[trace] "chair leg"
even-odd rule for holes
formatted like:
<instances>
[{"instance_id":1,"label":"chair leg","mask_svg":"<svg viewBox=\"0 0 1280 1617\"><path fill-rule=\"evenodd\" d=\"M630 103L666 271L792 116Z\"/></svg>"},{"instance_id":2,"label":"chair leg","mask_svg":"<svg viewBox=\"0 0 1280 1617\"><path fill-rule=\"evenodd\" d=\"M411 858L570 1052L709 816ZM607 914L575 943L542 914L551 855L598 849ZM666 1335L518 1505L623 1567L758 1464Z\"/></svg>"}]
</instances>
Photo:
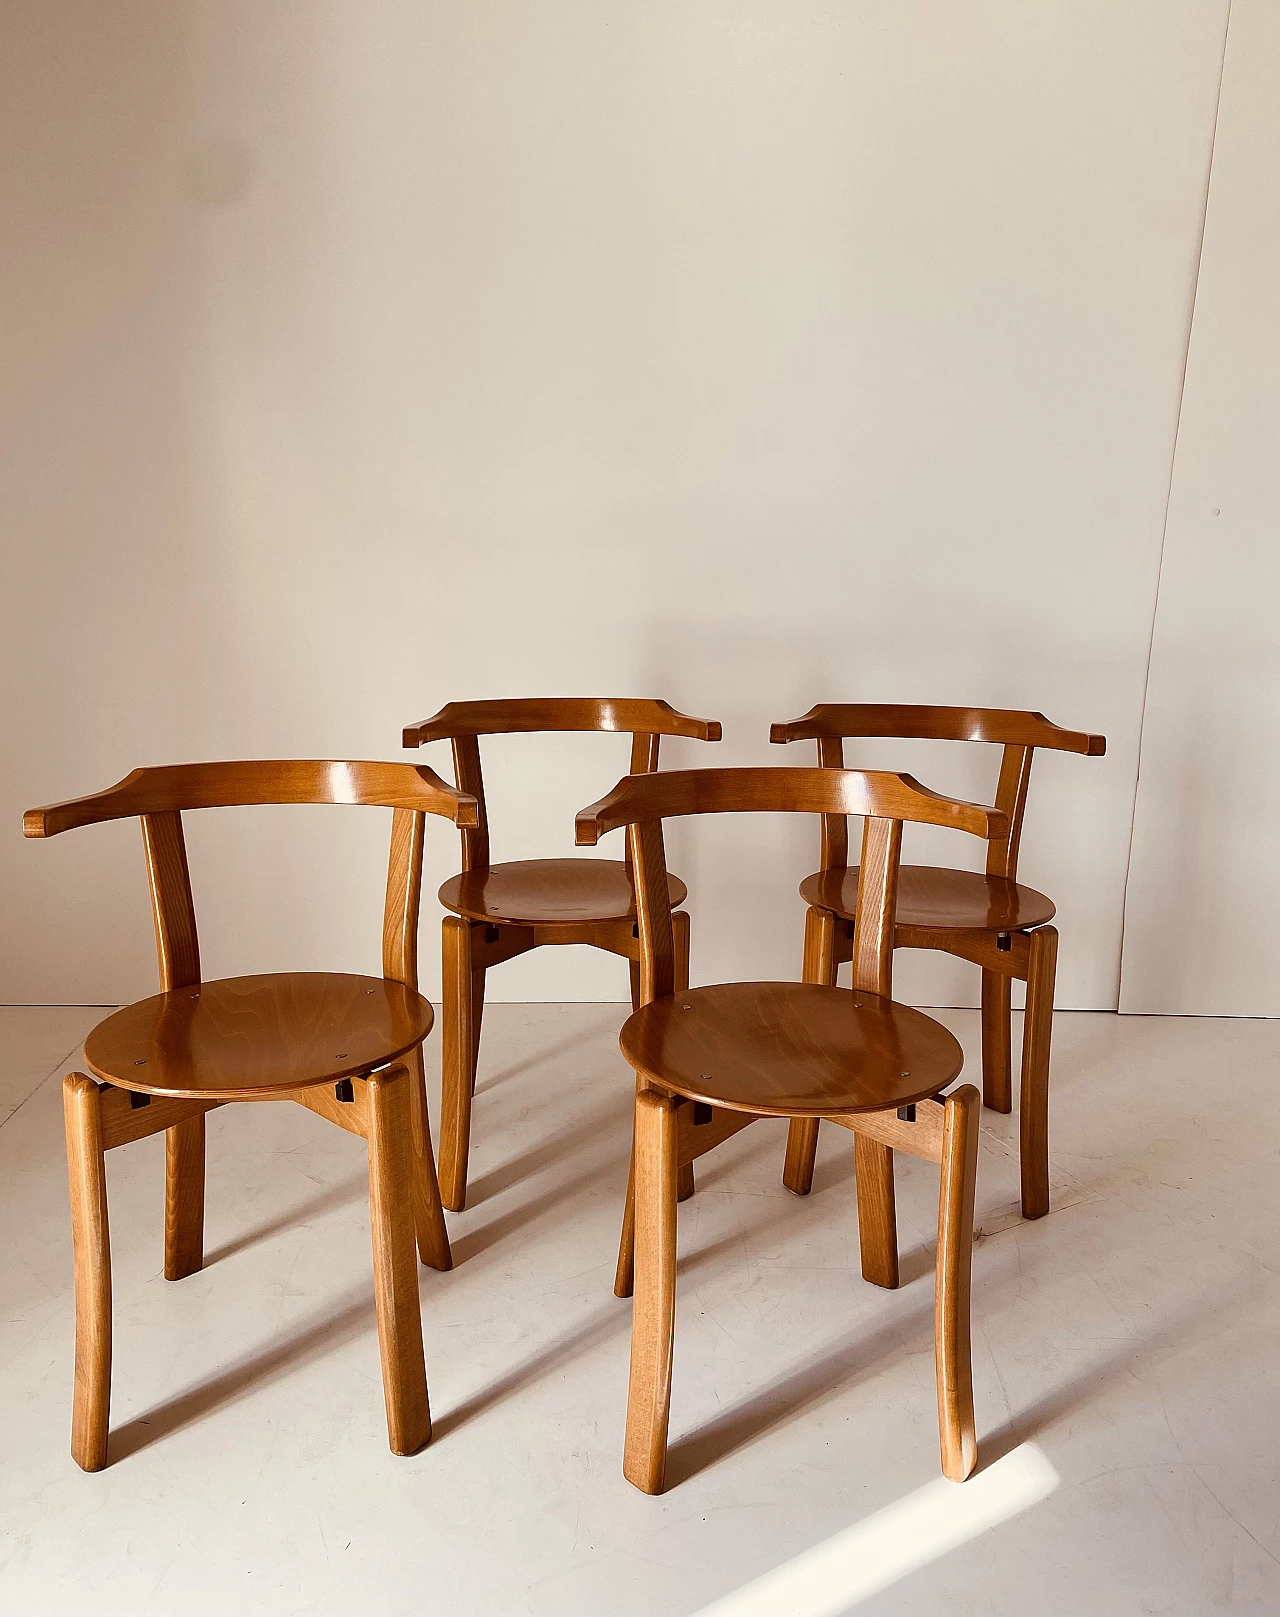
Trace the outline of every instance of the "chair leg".
<instances>
[{"instance_id":1,"label":"chair leg","mask_svg":"<svg viewBox=\"0 0 1280 1617\"><path fill-rule=\"evenodd\" d=\"M422 1047L418 1046L406 1059L410 1074L410 1089L413 1203L414 1226L419 1257L423 1264L439 1271L452 1269L452 1255L441 1202L431 1138Z\"/></svg>"},{"instance_id":2,"label":"chair leg","mask_svg":"<svg viewBox=\"0 0 1280 1617\"><path fill-rule=\"evenodd\" d=\"M1030 953L1024 1022L1020 1106L1020 1155L1023 1217L1037 1219L1049 1212L1048 1131L1049 1074L1058 937L1057 929L1048 924L1030 933Z\"/></svg>"},{"instance_id":3,"label":"chair leg","mask_svg":"<svg viewBox=\"0 0 1280 1617\"><path fill-rule=\"evenodd\" d=\"M71 1448L73 1458L84 1471L96 1471L105 1467L107 1456L112 1346L111 1266L102 1121L99 1086L83 1074L74 1073L64 1078L63 1095L73 1241L76 1313L75 1358Z\"/></svg>"},{"instance_id":4,"label":"chair leg","mask_svg":"<svg viewBox=\"0 0 1280 1617\"><path fill-rule=\"evenodd\" d=\"M478 1067L478 1060L485 999L486 971L484 967L472 968L472 1010L473 1042L471 1076L471 1091L474 1096Z\"/></svg>"},{"instance_id":5,"label":"chair leg","mask_svg":"<svg viewBox=\"0 0 1280 1617\"><path fill-rule=\"evenodd\" d=\"M812 906L807 909L802 978L804 982L835 985L837 971L835 952L836 915L830 911ZM819 1130L819 1119L796 1117L790 1121L783 1176L783 1184L796 1195L807 1195L811 1190Z\"/></svg>"},{"instance_id":6,"label":"chair leg","mask_svg":"<svg viewBox=\"0 0 1280 1617\"><path fill-rule=\"evenodd\" d=\"M867 1281L892 1290L899 1285L899 1270L892 1148L861 1134L855 1134L855 1175L862 1274Z\"/></svg>"},{"instance_id":7,"label":"chair leg","mask_svg":"<svg viewBox=\"0 0 1280 1617\"><path fill-rule=\"evenodd\" d=\"M976 1087L967 1084L946 1098L943 1131L935 1299L935 1358L942 1470L950 1480L960 1482L971 1474L978 1458L973 1399L971 1345L971 1279L975 1190L981 1101Z\"/></svg>"},{"instance_id":8,"label":"chair leg","mask_svg":"<svg viewBox=\"0 0 1280 1617\"><path fill-rule=\"evenodd\" d=\"M631 1003L633 1013L640 1008L641 983L640 968L639 962L633 960L628 962L629 968Z\"/></svg>"},{"instance_id":9,"label":"chair leg","mask_svg":"<svg viewBox=\"0 0 1280 1617\"><path fill-rule=\"evenodd\" d=\"M687 912L677 911L672 914L674 988L676 993L689 987L690 952L690 919ZM696 1186L694 1164L690 1162L679 1165L677 1179L677 1199L681 1202L688 1200L694 1195Z\"/></svg>"},{"instance_id":10,"label":"chair leg","mask_svg":"<svg viewBox=\"0 0 1280 1617\"><path fill-rule=\"evenodd\" d=\"M671 1385L675 1299L678 1135L676 1101L647 1090L637 1096L635 1117L636 1293L634 1302L627 1419L623 1467L624 1478L648 1494L660 1493L664 1486Z\"/></svg>"},{"instance_id":11,"label":"chair leg","mask_svg":"<svg viewBox=\"0 0 1280 1617\"><path fill-rule=\"evenodd\" d=\"M205 1115L197 1115L166 1129L165 1236L164 1274L167 1280L175 1281L202 1270L205 1197L205 1164L206 1138Z\"/></svg>"},{"instance_id":12,"label":"chair leg","mask_svg":"<svg viewBox=\"0 0 1280 1617\"><path fill-rule=\"evenodd\" d=\"M442 933L443 998L442 1015L443 1022L441 1135L439 1185L444 1206L453 1211L464 1210L466 1199L476 1040L474 1006L471 922L451 914L444 918Z\"/></svg>"},{"instance_id":13,"label":"chair leg","mask_svg":"<svg viewBox=\"0 0 1280 1617\"><path fill-rule=\"evenodd\" d=\"M634 1284L635 1198L635 1147L633 1139L622 1227L620 1235L618 1256L615 1274L614 1295L620 1299L633 1296Z\"/></svg>"},{"instance_id":14,"label":"chair leg","mask_svg":"<svg viewBox=\"0 0 1280 1617\"><path fill-rule=\"evenodd\" d=\"M1011 1068L1011 976L983 968L981 975L981 1043L983 1104L989 1109L1006 1114L1012 1111Z\"/></svg>"},{"instance_id":15,"label":"chair leg","mask_svg":"<svg viewBox=\"0 0 1280 1617\"><path fill-rule=\"evenodd\" d=\"M671 916L673 939L673 985L676 992L688 989L690 969L690 918L687 912L677 910Z\"/></svg>"},{"instance_id":16,"label":"chair leg","mask_svg":"<svg viewBox=\"0 0 1280 1617\"><path fill-rule=\"evenodd\" d=\"M375 1295L389 1444L396 1455L412 1455L429 1441L431 1432L413 1232L411 1129L411 1080L407 1067L398 1066L371 1074L368 1080L369 1106L369 1178Z\"/></svg>"}]
</instances>

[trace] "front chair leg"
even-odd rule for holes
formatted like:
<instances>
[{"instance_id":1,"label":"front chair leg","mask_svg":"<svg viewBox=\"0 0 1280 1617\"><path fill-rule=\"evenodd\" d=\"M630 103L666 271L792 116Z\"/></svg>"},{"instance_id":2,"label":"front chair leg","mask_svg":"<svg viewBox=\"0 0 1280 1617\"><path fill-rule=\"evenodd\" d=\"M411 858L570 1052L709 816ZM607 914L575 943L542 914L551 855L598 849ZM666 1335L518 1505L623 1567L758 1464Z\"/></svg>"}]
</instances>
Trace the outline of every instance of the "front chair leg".
<instances>
[{"instance_id":1,"label":"front chair leg","mask_svg":"<svg viewBox=\"0 0 1280 1617\"><path fill-rule=\"evenodd\" d=\"M410 1070L411 1137L413 1164L413 1206L414 1226L419 1257L423 1264L439 1271L452 1269L452 1255L442 1207L431 1138L422 1047L418 1046L406 1059Z\"/></svg>"},{"instance_id":2,"label":"front chair leg","mask_svg":"<svg viewBox=\"0 0 1280 1617\"><path fill-rule=\"evenodd\" d=\"M175 1281L200 1271L203 1263L206 1133L205 1116L201 1113L166 1129L165 1234L164 1274L167 1280Z\"/></svg>"},{"instance_id":3,"label":"front chair leg","mask_svg":"<svg viewBox=\"0 0 1280 1617\"><path fill-rule=\"evenodd\" d=\"M1049 924L1030 933L1030 952L1024 1025L1020 1104L1020 1155L1023 1216L1029 1220L1044 1216L1049 1210L1048 1127L1049 1068L1058 939L1057 929Z\"/></svg>"},{"instance_id":4,"label":"front chair leg","mask_svg":"<svg viewBox=\"0 0 1280 1617\"><path fill-rule=\"evenodd\" d=\"M637 1095L634 1134L635 1222L635 1288L626 1433L623 1468L625 1478L646 1494L660 1493L664 1487L670 1400L675 1302L678 1134L676 1101L647 1090Z\"/></svg>"},{"instance_id":5,"label":"front chair leg","mask_svg":"<svg viewBox=\"0 0 1280 1617\"><path fill-rule=\"evenodd\" d=\"M369 1076L369 1178L375 1295L389 1444L393 1454L412 1455L430 1440L431 1432L413 1232L410 1075L405 1066L394 1066Z\"/></svg>"},{"instance_id":6,"label":"front chair leg","mask_svg":"<svg viewBox=\"0 0 1280 1617\"><path fill-rule=\"evenodd\" d=\"M1009 975L984 968L981 974L981 1044L983 1104L989 1109L1006 1114L1012 1110L1011 1075L1011 999L1012 979Z\"/></svg>"},{"instance_id":7,"label":"front chair leg","mask_svg":"<svg viewBox=\"0 0 1280 1617\"><path fill-rule=\"evenodd\" d=\"M75 1462L85 1471L100 1471L107 1462L112 1344L111 1268L102 1120L99 1086L83 1074L73 1073L64 1078L63 1093L73 1241L76 1316L75 1359L71 1449Z\"/></svg>"},{"instance_id":8,"label":"front chair leg","mask_svg":"<svg viewBox=\"0 0 1280 1617\"><path fill-rule=\"evenodd\" d=\"M444 1206L455 1212L465 1208L476 1045L472 923L451 914L443 919L442 940L443 992L442 1015L442 1094L439 1186Z\"/></svg>"},{"instance_id":9,"label":"front chair leg","mask_svg":"<svg viewBox=\"0 0 1280 1617\"><path fill-rule=\"evenodd\" d=\"M807 983L835 985L838 969L835 957L836 916L832 911L810 905L806 917L802 980ZM795 1117L790 1120L783 1176L783 1184L796 1195L807 1195L811 1191L819 1129L819 1118Z\"/></svg>"},{"instance_id":10,"label":"front chair leg","mask_svg":"<svg viewBox=\"0 0 1280 1617\"><path fill-rule=\"evenodd\" d=\"M899 1285L899 1267L892 1149L880 1141L855 1133L855 1178L862 1274L867 1281L892 1290Z\"/></svg>"},{"instance_id":11,"label":"front chair leg","mask_svg":"<svg viewBox=\"0 0 1280 1617\"><path fill-rule=\"evenodd\" d=\"M981 1100L976 1087L967 1084L946 1097L944 1113L935 1294L935 1358L942 1471L951 1481L964 1481L973 1471L978 1455L973 1401L970 1311L974 1209Z\"/></svg>"}]
</instances>

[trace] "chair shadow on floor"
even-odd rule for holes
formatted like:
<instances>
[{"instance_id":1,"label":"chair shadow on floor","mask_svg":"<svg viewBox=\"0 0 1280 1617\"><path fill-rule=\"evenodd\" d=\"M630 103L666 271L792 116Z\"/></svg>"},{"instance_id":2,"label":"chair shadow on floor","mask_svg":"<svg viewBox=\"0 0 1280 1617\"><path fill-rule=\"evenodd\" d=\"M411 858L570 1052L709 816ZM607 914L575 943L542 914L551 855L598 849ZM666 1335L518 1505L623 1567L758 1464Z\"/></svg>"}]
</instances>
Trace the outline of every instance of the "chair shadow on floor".
<instances>
[{"instance_id":1,"label":"chair shadow on floor","mask_svg":"<svg viewBox=\"0 0 1280 1617\"><path fill-rule=\"evenodd\" d=\"M540 1048L534 1053L506 1067L482 1077L478 1071L474 1091L476 1095L484 1094L513 1078L530 1071L542 1064L551 1062L577 1049L599 1036L596 1029L581 1029L554 1043ZM624 1005L618 1004L619 1028L629 1011Z\"/></svg>"},{"instance_id":2,"label":"chair shadow on floor","mask_svg":"<svg viewBox=\"0 0 1280 1617\"><path fill-rule=\"evenodd\" d=\"M565 1180L558 1181L539 1194L492 1218L482 1225L451 1237L451 1244L455 1267L477 1257L488 1249L527 1227L552 1209L561 1208L572 1198L596 1180L599 1169L592 1169ZM617 1173L617 1200L620 1222L626 1187L625 1162Z\"/></svg>"},{"instance_id":3,"label":"chair shadow on floor","mask_svg":"<svg viewBox=\"0 0 1280 1617\"><path fill-rule=\"evenodd\" d=\"M108 1456L113 1464L198 1421L215 1411L230 1407L260 1389L376 1329L372 1291L362 1291L345 1304L314 1318L271 1346L248 1356L110 1431Z\"/></svg>"},{"instance_id":4,"label":"chair shadow on floor","mask_svg":"<svg viewBox=\"0 0 1280 1617\"><path fill-rule=\"evenodd\" d=\"M462 1402L433 1419L433 1441L444 1437L548 1375L611 1339L630 1332L630 1309L615 1299L611 1299L573 1331L557 1338L501 1374ZM600 1269L602 1284L607 1288L612 1265Z\"/></svg>"},{"instance_id":5,"label":"chair shadow on floor","mask_svg":"<svg viewBox=\"0 0 1280 1617\"><path fill-rule=\"evenodd\" d=\"M668 1488L734 1455L767 1435L782 1428L864 1379L878 1363L896 1352L922 1351L929 1338L932 1324L932 1299L871 1333L852 1335L830 1350L811 1359L670 1446L667 1473ZM1113 1386L1131 1376L1134 1358L1184 1340L1191 1325L1205 1322L1238 1293L1226 1285L1215 1294L1179 1311L1153 1334L1120 1345L1062 1387L1055 1388L988 1434L980 1434L979 1473L1024 1442L1041 1438L1049 1427L1089 1406Z\"/></svg>"},{"instance_id":6,"label":"chair shadow on floor","mask_svg":"<svg viewBox=\"0 0 1280 1617\"><path fill-rule=\"evenodd\" d=\"M623 1185L625 1190L625 1155L631 1118L632 1096L626 1089L621 1089L609 1104L601 1106L571 1128L545 1140L481 1175L472 1179L468 1188L468 1210L499 1194L513 1185L563 1160L589 1145L599 1143L603 1137L616 1135L619 1160L623 1162Z\"/></svg>"},{"instance_id":7,"label":"chair shadow on floor","mask_svg":"<svg viewBox=\"0 0 1280 1617\"><path fill-rule=\"evenodd\" d=\"M270 1220L226 1241L221 1245L204 1253L204 1268L236 1255L289 1229L305 1225L324 1214L362 1199L368 1195L368 1176L362 1173L348 1178L328 1188L309 1200L283 1211Z\"/></svg>"},{"instance_id":8,"label":"chair shadow on floor","mask_svg":"<svg viewBox=\"0 0 1280 1617\"><path fill-rule=\"evenodd\" d=\"M1052 1389L1026 1407L1013 1413L1009 1420L988 1435L981 1438L979 1472L1025 1442L1042 1437L1048 1428L1088 1407L1115 1386L1133 1378L1135 1360L1142 1361L1157 1351L1189 1343L1194 1327L1203 1327L1207 1320L1220 1318L1229 1304L1239 1302L1239 1287L1225 1284L1207 1296L1202 1296L1163 1321L1155 1331L1123 1344L1097 1360L1065 1385Z\"/></svg>"}]
</instances>

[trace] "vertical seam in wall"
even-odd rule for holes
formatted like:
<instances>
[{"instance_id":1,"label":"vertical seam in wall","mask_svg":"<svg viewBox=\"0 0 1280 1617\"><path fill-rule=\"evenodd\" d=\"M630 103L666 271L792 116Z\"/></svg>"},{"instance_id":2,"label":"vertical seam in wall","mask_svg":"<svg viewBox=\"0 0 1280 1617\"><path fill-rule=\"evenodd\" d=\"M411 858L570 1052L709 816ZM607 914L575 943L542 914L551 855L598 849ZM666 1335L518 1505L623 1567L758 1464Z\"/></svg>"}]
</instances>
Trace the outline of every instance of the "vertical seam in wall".
<instances>
[{"instance_id":1,"label":"vertical seam in wall","mask_svg":"<svg viewBox=\"0 0 1280 1617\"><path fill-rule=\"evenodd\" d=\"M1134 847L1148 696L1173 487L1185 396L1187 376L1202 263L1232 7L1232 0L1228 0L1224 22L1217 89L1205 179L1197 257L1190 302L1181 374L1178 405L1171 453L1142 693L1133 799L1123 892L1116 1004L1119 1013L1123 992L1124 955L1130 880Z\"/></svg>"}]
</instances>

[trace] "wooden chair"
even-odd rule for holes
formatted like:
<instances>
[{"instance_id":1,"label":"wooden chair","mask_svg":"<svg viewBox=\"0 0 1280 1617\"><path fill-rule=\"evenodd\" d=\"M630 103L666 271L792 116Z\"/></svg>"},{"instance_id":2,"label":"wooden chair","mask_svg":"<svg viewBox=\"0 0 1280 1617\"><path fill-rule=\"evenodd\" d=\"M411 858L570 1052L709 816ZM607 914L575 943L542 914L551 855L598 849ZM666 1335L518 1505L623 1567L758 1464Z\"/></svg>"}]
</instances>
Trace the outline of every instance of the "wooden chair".
<instances>
[{"instance_id":1,"label":"wooden chair","mask_svg":"<svg viewBox=\"0 0 1280 1617\"><path fill-rule=\"evenodd\" d=\"M634 1307L624 1475L643 1492L658 1493L664 1486L674 1329L677 1183L680 1169L762 1116L824 1118L854 1132L860 1242L864 1277L885 1287L899 1284L892 1151L901 1149L941 1165L936 1281L935 1344L942 1468L949 1479L964 1480L976 1464L969 1321L971 1256L980 1098L971 1084L943 1097L940 1092L962 1069L961 1046L940 1023L889 998L902 821L947 825L986 837L1004 832L1003 812L939 797L905 775L823 769L740 768L631 776L577 818L577 840L585 845L626 824L636 883L640 935L642 1007L623 1025L620 1048L637 1073L634 1149ZM862 886L854 931L854 992L814 983L734 983L688 990L678 983L661 820L691 814L749 811L865 815Z\"/></svg>"},{"instance_id":2,"label":"wooden chair","mask_svg":"<svg viewBox=\"0 0 1280 1617\"><path fill-rule=\"evenodd\" d=\"M416 990L417 931L425 815L440 814L460 825L477 824L477 804L426 769L404 763L271 761L214 763L136 770L116 786L96 795L26 813L23 832L39 838L106 820L140 816L152 902L162 993L108 1016L85 1041L85 1061L94 1077L74 1072L63 1083L74 1250L76 1338L71 1454L84 1470L100 1470L107 1460L112 1340L111 1273L104 1153L161 1131L166 1134L165 1278L179 1280L203 1267L205 1113L230 1101L293 1100L368 1141L375 1297L390 1448L399 1455L414 1453L431 1437L413 1237L425 1264L446 1271L452 1262L433 1165L420 1046L432 1026L432 1007ZM275 803L375 804L393 809L380 978L330 973L286 973L203 981L181 816L188 809Z\"/></svg>"},{"instance_id":3,"label":"wooden chair","mask_svg":"<svg viewBox=\"0 0 1280 1617\"><path fill-rule=\"evenodd\" d=\"M685 716L658 699L501 699L449 704L433 717L403 730L406 748L441 740L451 741L457 790L475 797L480 809L477 824L462 831L462 872L442 884L438 898L449 914L443 919L442 1100L439 1174L444 1207L459 1212L466 1204L471 1117L487 969L544 945L589 944L629 960L632 1004L639 1004L639 947L630 863L581 859L544 859L492 865L478 738L491 734L567 732L631 732L631 774L656 771L662 735L719 741L721 724ZM688 896L685 884L669 876L680 980L688 981L689 916L678 908ZM693 1193L691 1170L681 1188L685 1196Z\"/></svg>"},{"instance_id":4,"label":"wooden chair","mask_svg":"<svg viewBox=\"0 0 1280 1617\"><path fill-rule=\"evenodd\" d=\"M1045 748L1097 756L1105 754L1105 737L1066 730L1034 712L908 705L818 704L800 719L771 726L772 743L816 739L820 766L842 769L844 737L888 737L983 741L1004 747L994 803L1007 819L1008 831L989 841L985 874L916 865L902 866L894 946L942 950L981 966L983 1101L989 1109L1011 1112L1011 986L1014 978L1027 983L1022 1052L1020 1111L1020 1156L1023 1217L1034 1220L1049 1211L1048 1140L1048 1084L1058 933L1050 923L1056 910L1050 898L1016 882L1018 851L1034 749ZM801 882L800 893L807 904L804 981L834 984L839 964L851 959L859 879L859 867L848 865L846 820L828 815L822 824L821 869ZM799 1119L791 1126L785 1182L798 1195L811 1189L818 1130L817 1119Z\"/></svg>"}]
</instances>

